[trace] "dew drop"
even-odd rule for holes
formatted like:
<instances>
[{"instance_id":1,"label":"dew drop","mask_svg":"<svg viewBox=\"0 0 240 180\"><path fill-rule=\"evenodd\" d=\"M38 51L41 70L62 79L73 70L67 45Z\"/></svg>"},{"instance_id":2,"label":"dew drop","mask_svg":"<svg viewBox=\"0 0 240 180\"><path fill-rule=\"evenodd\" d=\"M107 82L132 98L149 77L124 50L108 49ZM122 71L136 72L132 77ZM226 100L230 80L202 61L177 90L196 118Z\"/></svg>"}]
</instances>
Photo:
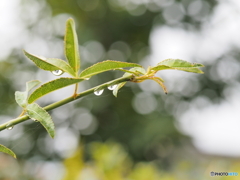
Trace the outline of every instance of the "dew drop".
<instances>
[{"instance_id":1,"label":"dew drop","mask_svg":"<svg viewBox=\"0 0 240 180\"><path fill-rule=\"evenodd\" d=\"M59 76L63 74L64 72L61 70L55 70L51 72L53 73L51 74L57 75L55 76Z\"/></svg>"},{"instance_id":2,"label":"dew drop","mask_svg":"<svg viewBox=\"0 0 240 180\"><path fill-rule=\"evenodd\" d=\"M12 130L13 128L13 126L11 126L6 129L8 130Z\"/></svg>"},{"instance_id":3,"label":"dew drop","mask_svg":"<svg viewBox=\"0 0 240 180\"><path fill-rule=\"evenodd\" d=\"M100 89L102 90L98 90L94 91L94 94L98 96L99 96L103 93L104 89Z\"/></svg>"},{"instance_id":4,"label":"dew drop","mask_svg":"<svg viewBox=\"0 0 240 180\"><path fill-rule=\"evenodd\" d=\"M114 85L108 86L109 91L110 90L114 90L117 86L116 84Z\"/></svg>"}]
</instances>

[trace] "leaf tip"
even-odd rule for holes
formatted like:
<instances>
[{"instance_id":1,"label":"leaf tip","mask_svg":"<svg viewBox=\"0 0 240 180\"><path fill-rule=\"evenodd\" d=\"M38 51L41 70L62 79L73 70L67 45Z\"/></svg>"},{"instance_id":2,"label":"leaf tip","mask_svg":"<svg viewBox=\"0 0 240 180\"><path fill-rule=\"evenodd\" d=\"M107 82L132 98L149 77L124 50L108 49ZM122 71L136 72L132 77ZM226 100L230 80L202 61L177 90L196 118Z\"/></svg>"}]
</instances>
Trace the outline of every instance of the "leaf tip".
<instances>
[{"instance_id":1,"label":"leaf tip","mask_svg":"<svg viewBox=\"0 0 240 180\"><path fill-rule=\"evenodd\" d=\"M66 22L66 26L69 27L69 25L73 27L75 27L75 23L73 18L71 17L69 18L68 18Z\"/></svg>"},{"instance_id":2,"label":"leaf tip","mask_svg":"<svg viewBox=\"0 0 240 180\"><path fill-rule=\"evenodd\" d=\"M202 70L198 69L200 71L197 73L201 74L205 74L204 73Z\"/></svg>"},{"instance_id":3,"label":"leaf tip","mask_svg":"<svg viewBox=\"0 0 240 180\"><path fill-rule=\"evenodd\" d=\"M17 157L15 153L14 155L11 156L16 159L17 159Z\"/></svg>"},{"instance_id":4,"label":"leaf tip","mask_svg":"<svg viewBox=\"0 0 240 180\"><path fill-rule=\"evenodd\" d=\"M22 49L23 52L26 57L28 53L27 52L25 49Z\"/></svg>"},{"instance_id":5,"label":"leaf tip","mask_svg":"<svg viewBox=\"0 0 240 180\"><path fill-rule=\"evenodd\" d=\"M6 153L7 154L15 158L16 159L17 159L16 154L11 150L3 145L0 144L0 152Z\"/></svg>"},{"instance_id":6,"label":"leaf tip","mask_svg":"<svg viewBox=\"0 0 240 180\"><path fill-rule=\"evenodd\" d=\"M51 133L50 136L53 140L55 136L55 131L52 135Z\"/></svg>"}]
</instances>

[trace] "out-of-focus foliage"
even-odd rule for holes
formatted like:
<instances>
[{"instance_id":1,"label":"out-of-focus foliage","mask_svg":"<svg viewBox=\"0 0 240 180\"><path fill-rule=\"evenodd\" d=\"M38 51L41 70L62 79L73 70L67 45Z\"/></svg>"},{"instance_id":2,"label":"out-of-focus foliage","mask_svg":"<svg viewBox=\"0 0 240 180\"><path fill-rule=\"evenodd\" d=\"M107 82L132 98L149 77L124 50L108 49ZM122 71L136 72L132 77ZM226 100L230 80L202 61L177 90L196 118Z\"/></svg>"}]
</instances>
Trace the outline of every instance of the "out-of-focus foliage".
<instances>
[{"instance_id":1,"label":"out-of-focus foliage","mask_svg":"<svg viewBox=\"0 0 240 180\"><path fill-rule=\"evenodd\" d=\"M135 163L131 158L125 149L119 144L113 142L113 141L109 141L104 143L95 142L87 145L88 146L82 146L76 151L74 155L64 160L64 164L66 169L65 176L62 180L89 180L93 179L100 180L108 180L112 179L117 180L166 180L189 179L211 179L210 172L205 172L204 166L205 166L204 162L196 163L188 159L184 160L180 160L176 159L175 164L168 170L159 170L156 162L139 162ZM212 163L208 163L209 168L212 168L221 172L221 170L225 169L224 172L229 171L227 172L233 171L237 172L237 170L240 166L239 160L231 164L230 163L226 170L226 166L222 166L216 159L210 162ZM225 180L230 177L214 177L214 179L221 180ZM233 179L237 179L237 175L236 177L232 177Z\"/></svg>"},{"instance_id":2,"label":"out-of-focus foliage","mask_svg":"<svg viewBox=\"0 0 240 180\"><path fill-rule=\"evenodd\" d=\"M0 152L3 152L10 155L15 158L16 158L16 155L13 153L15 152L13 152L9 149L6 147L2 145L0 145Z\"/></svg>"}]
</instances>

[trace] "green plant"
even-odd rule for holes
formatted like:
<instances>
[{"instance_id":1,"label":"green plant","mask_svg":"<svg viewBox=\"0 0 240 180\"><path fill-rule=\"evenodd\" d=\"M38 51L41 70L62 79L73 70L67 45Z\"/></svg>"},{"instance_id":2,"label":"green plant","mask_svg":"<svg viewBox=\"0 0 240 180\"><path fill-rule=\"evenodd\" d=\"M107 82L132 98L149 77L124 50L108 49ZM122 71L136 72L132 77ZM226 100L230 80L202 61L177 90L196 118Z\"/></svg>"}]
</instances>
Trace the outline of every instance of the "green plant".
<instances>
[{"instance_id":1,"label":"green plant","mask_svg":"<svg viewBox=\"0 0 240 180\"><path fill-rule=\"evenodd\" d=\"M75 100L92 93L97 95L101 95L103 89L108 87L113 91L113 95L117 97L118 91L128 82L140 83L148 79L153 80L161 86L167 95L167 90L161 78L155 76L157 71L169 69L179 70L196 73L204 73L198 68L203 66L202 64L192 63L178 59L168 59L160 62L154 67L148 67L147 71L140 65L135 63L131 63L109 60L97 63L87 68L80 72L80 59L77 35L75 31L75 27L73 19L69 18L66 23L66 31L64 41L64 48L67 61L54 58L46 58L34 55L24 51L25 56L35 63L39 68L47 71L51 71L54 75L60 75L65 72L69 74L71 78L62 77L46 83L37 88L41 82L37 80L30 81L26 83L26 91L22 92L16 91L15 96L16 101L23 110L20 116L1 125L0 126L0 131L7 129L12 129L14 125L18 124L29 119L40 122L44 127L53 139L55 134L54 125L51 117L47 111L51 110ZM93 76L106 71L110 71L111 70L117 70L125 72L123 76L114 80L105 83L89 89L78 94L78 83L87 80ZM47 94L70 85L75 85L75 89L72 96L49 105L45 107L40 107L35 101ZM0 144L0 151L7 153L15 157L16 156L11 150ZM128 68L132 67L128 70L122 68ZM34 92L30 92L35 88Z\"/></svg>"}]
</instances>

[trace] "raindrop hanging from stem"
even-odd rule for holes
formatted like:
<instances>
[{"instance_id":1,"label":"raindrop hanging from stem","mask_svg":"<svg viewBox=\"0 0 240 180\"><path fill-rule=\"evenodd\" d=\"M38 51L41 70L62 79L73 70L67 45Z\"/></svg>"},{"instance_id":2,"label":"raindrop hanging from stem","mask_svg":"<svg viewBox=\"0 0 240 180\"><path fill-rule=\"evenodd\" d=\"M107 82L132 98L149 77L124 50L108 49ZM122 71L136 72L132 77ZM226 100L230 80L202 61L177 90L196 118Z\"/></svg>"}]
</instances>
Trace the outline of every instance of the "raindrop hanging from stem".
<instances>
[{"instance_id":1,"label":"raindrop hanging from stem","mask_svg":"<svg viewBox=\"0 0 240 180\"><path fill-rule=\"evenodd\" d=\"M117 86L116 84L114 85L112 85L108 86L109 91L110 90L114 90Z\"/></svg>"},{"instance_id":2,"label":"raindrop hanging from stem","mask_svg":"<svg viewBox=\"0 0 240 180\"><path fill-rule=\"evenodd\" d=\"M100 96L104 91L104 89L100 89L102 90L98 90L94 91L94 94L98 96Z\"/></svg>"},{"instance_id":3,"label":"raindrop hanging from stem","mask_svg":"<svg viewBox=\"0 0 240 180\"><path fill-rule=\"evenodd\" d=\"M9 126L11 127L7 127L7 130L12 130L13 128L13 126Z\"/></svg>"}]
</instances>

